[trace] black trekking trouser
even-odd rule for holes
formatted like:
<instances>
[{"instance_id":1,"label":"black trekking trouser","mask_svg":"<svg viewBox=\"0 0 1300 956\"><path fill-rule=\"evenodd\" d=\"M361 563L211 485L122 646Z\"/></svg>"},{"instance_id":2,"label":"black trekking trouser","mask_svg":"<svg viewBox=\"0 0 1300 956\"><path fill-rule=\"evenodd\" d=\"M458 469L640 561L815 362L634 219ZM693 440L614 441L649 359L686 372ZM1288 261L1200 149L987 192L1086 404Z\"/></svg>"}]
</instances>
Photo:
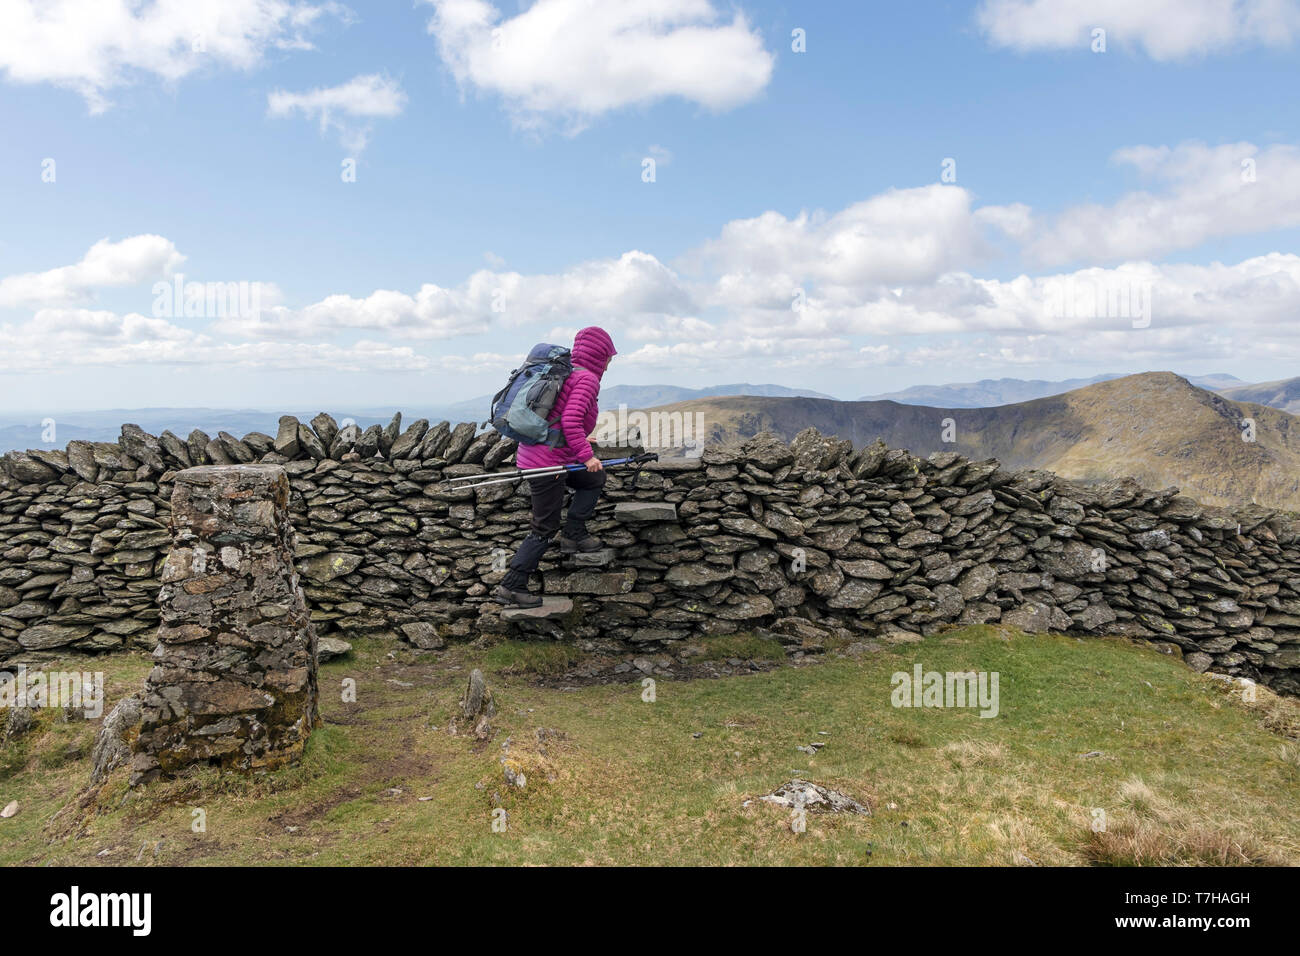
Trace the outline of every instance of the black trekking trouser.
<instances>
[{"instance_id":1,"label":"black trekking trouser","mask_svg":"<svg viewBox=\"0 0 1300 956\"><path fill-rule=\"evenodd\" d=\"M579 539L586 535L586 523L593 513L605 481L605 472L590 472L585 469L529 479L531 510L530 530L511 561L503 585L513 590L526 590L529 575L536 571L541 558L550 545L556 531L561 529L561 513L566 489L574 489L567 516L563 522L563 537Z\"/></svg>"}]
</instances>

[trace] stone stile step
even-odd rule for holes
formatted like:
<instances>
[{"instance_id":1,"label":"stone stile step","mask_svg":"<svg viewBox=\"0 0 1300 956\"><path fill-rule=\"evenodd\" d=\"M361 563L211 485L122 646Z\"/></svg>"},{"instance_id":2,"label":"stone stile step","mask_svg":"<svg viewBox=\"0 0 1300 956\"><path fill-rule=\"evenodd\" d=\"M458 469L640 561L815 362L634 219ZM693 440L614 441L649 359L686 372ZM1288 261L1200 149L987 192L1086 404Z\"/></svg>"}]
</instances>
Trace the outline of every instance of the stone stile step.
<instances>
[{"instance_id":1,"label":"stone stile step","mask_svg":"<svg viewBox=\"0 0 1300 956\"><path fill-rule=\"evenodd\" d=\"M543 603L539 606L530 608L508 607L501 612L501 619L505 621L528 620L543 620L564 617L573 611L573 601L567 597L543 597Z\"/></svg>"}]
</instances>

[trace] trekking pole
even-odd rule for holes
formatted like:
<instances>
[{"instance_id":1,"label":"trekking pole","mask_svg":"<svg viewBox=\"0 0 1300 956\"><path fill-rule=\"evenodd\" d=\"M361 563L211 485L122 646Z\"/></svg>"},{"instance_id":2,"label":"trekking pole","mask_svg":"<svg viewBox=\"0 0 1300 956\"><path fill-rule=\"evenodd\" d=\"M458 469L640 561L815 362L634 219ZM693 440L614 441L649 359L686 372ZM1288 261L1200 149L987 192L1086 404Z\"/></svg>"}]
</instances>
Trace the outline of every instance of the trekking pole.
<instances>
[{"instance_id":1,"label":"trekking pole","mask_svg":"<svg viewBox=\"0 0 1300 956\"><path fill-rule=\"evenodd\" d=\"M555 465L526 469L516 469L508 474L512 477L531 477L546 474L559 473L567 469L568 465ZM480 474L462 476L444 480L450 483L480 479L486 477L496 477L496 475L484 475Z\"/></svg>"},{"instance_id":2,"label":"trekking pole","mask_svg":"<svg viewBox=\"0 0 1300 956\"><path fill-rule=\"evenodd\" d=\"M482 475L463 476L451 479L446 479L444 483L458 482L472 480L469 484L456 485L456 490L480 487L508 482L516 482L526 478L541 477L585 470L585 465L577 463L569 464L530 469L516 469L510 472ZM602 466L606 468L628 465L636 465L638 469L648 462L658 460L658 453L645 453L640 455L614 459L602 460Z\"/></svg>"}]
</instances>

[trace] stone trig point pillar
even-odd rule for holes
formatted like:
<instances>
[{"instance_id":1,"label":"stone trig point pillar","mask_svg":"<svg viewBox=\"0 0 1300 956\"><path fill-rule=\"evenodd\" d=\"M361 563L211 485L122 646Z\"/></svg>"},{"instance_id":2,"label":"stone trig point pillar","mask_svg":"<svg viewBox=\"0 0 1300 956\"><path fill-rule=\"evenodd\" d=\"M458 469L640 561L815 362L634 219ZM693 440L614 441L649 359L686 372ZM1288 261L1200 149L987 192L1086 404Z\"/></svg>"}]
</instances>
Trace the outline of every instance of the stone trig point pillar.
<instances>
[{"instance_id":1,"label":"stone trig point pillar","mask_svg":"<svg viewBox=\"0 0 1300 956\"><path fill-rule=\"evenodd\" d=\"M154 667L146 681L142 728L134 749L131 780L133 785L172 775L192 763L206 763L241 771L270 769L297 759L317 719L316 636L293 563L294 536L288 510L290 488L286 471L279 466L246 464L196 467L177 472L172 497L172 547L163 569L159 599L161 615Z\"/></svg>"}]
</instances>

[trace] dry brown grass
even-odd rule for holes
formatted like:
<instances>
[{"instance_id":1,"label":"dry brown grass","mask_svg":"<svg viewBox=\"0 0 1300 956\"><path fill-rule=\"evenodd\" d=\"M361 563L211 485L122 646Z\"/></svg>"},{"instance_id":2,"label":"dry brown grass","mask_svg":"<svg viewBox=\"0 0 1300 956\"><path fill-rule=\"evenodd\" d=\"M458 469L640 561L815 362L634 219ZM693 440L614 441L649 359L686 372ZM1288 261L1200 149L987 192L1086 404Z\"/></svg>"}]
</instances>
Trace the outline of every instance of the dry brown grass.
<instances>
[{"instance_id":1,"label":"dry brown grass","mask_svg":"<svg viewBox=\"0 0 1300 956\"><path fill-rule=\"evenodd\" d=\"M1006 757L1006 748L998 742L971 740L966 739L952 742L944 746L943 752L955 768L967 769L975 767L987 768L1000 766Z\"/></svg>"},{"instance_id":2,"label":"dry brown grass","mask_svg":"<svg viewBox=\"0 0 1300 956\"><path fill-rule=\"evenodd\" d=\"M1140 779L1132 778L1120 786L1121 807L1107 818L1103 829L1087 828L1079 849L1083 856L1094 865L1127 866L1242 866L1257 865L1284 866L1295 862L1282 853L1265 845L1244 827L1233 823L1215 825L1162 798Z\"/></svg>"}]
</instances>

